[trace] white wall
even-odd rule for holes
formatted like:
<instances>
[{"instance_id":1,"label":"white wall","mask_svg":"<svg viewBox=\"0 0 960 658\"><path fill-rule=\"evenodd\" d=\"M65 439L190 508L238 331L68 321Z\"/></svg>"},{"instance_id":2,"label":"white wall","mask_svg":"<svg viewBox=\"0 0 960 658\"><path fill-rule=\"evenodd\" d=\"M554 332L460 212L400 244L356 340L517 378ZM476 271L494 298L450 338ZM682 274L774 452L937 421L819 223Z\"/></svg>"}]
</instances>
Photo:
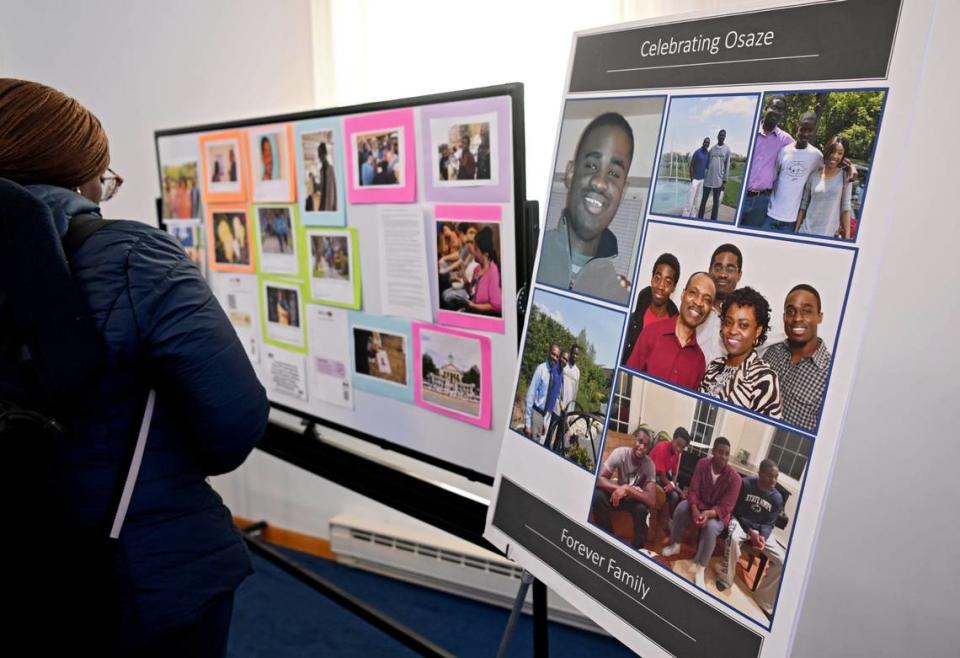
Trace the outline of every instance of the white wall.
<instances>
[{"instance_id":1,"label":"white wall","mask_svg":"<svg viewBox=\"0 0 960 658\"><path fill-rule=\"evenodd\" d=\"M80 101L100 118L111 140L112 166L125 180L121 193L103 209L108 216L132 218L156 224L155 199L160 193L153 137L154 130L309 109L315 100L308 0L288 0L269 4L255 0L165 0L159 3L142 0L89 0L70 2L47 0L0 0L0 75L34 80L56 87Z\"/></svg>"},{"instance_id":2,"label":"white wall","mask_svg":"<svg viewBox=\"0 0 960 658\"><path fill-rule=\"evenodd\" d=\"M539 200L543 217L573 31L611 24L623 20L625 3L618 0L559 0L548 3L499 0L476 2L441 0L418 0L414 2L387 2L379 0L314 0L318 21L329 17L329 60L318 67L318 93L332 105L343 105L513 82L524 82L527 156L527 196Z\"/></svg>"}]
</instances>

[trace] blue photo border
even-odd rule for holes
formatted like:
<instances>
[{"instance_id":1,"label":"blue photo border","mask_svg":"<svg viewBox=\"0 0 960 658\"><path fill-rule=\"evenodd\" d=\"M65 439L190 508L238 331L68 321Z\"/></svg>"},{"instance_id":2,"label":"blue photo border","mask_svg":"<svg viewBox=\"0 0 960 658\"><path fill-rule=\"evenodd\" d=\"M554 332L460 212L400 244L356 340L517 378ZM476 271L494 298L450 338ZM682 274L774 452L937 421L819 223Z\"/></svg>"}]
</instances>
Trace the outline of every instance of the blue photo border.
<instances>
[{"instance_id":1,"label":"blue photo border","mask_svg":"<svg viewBox=\"0 0 960 658\"><path fill-rule=\"evenodd\" d=\"M346 207L347 201L344 178L345 174L344 163L346 157L345 146L343 139L342 118L326 118L312 119L293 122L293 131L295 162L296 201L294 202L300 214L300 222L303 227L346 227ZM333 211L306 211L305 206L307 195L301 194L304 183L303 164L304 155L302 137L305 132L332 131L335 142L335 150L334 171L336 175L337 209Z\"/></svg>"}]
</instances>

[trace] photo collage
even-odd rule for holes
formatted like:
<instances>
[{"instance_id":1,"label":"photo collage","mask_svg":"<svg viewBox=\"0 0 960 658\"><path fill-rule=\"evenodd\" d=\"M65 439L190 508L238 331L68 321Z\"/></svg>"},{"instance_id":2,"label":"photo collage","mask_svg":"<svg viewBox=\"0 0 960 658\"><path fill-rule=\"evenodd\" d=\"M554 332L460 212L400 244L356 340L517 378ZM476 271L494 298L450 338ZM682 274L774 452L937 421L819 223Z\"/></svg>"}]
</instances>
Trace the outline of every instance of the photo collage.
<instances>
[{"instance_id":1,"label":"photo collage","mask_svg":"<svg viewBox=\"0 0 960 658\"><path fill-rule=\"evenodd\" d=\"M767 630L771 628L806 476L819 428L856 261L871 169L887 94L886 89L821 89L753 92L566 99L509 428L513 433L589 473L594 482L584 521L637 554L635 558L689 584L708 598Z\"/></svg>"},{"instance_id":2,"label":"photo collage","mask_svg":"<svg viewBox=\"0 0 960 658\"><path fill-rule=\"evenodd\" d=\"M325 404L353 410L360 390L488 431L493 430L493 338L505 334L505 311L502 273L504 205L513 202L511 97L494 97L317 118L194 134L196 158L161 158L162 216L167 229L206 275L253 359L272 399L282 403L306 401L322 416ZM411 268L418 270L425 285L412 284ZM383 256L372 263L370 253Z\"/></svg>"}]
</instances>

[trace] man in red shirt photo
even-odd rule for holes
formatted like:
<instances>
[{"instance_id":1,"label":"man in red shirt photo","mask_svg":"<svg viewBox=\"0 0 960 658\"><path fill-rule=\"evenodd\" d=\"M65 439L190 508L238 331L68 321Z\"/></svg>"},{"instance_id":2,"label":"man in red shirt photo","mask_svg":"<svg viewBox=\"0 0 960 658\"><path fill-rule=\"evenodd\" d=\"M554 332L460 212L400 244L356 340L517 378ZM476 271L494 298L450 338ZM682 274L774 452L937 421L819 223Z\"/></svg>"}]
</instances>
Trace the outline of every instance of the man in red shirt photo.
<instances>
[{"instance_id":1,"label":"man in red shirt photo","mask_svg":"<svg viewBox=\"0 0 960 658\"><path fill-rule=\"evenodd\" d=\"M679 314L674 318L670 318L645 326L625 364L627 368L648 374L676 385L691 389L698 387L706 369L705 357L697 341L696 328L708 319L716 291L714 280L705 272L696 272L690 277L682 294Z\"/></svg>"},{"instance_id":2,"label":"man in red shirt photo","mask_svg":"<svg viewBox=\"0 0 960 658\"><path fill-rule=\"evenodd\" d=\"M672 440L659 442L649 453L655 467L657 484L664 490L669 511L668 518L672 518L673 513L679 503L685 497L677 481L681 456L686 449L691 440L689 432L682 426L675 429Z\"/></svg>"}]
</instances>

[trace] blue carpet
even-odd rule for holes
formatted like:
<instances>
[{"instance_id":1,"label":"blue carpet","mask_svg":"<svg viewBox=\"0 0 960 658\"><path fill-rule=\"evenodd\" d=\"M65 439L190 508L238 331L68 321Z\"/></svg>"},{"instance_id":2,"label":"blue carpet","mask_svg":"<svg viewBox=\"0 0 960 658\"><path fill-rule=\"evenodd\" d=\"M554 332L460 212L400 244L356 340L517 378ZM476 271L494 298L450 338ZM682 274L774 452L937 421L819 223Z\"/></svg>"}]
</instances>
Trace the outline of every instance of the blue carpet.
<instances>
[{"instance_id":1,"label":"blue carpet","mask_svg":"<svg viewBox=\"0 0 960 658\"><path fill-rule=\"evenodd\" d=\"M270 563L254 556L255 574L246 580L237 592L228 651L229 658L277 658L313 656L407 657L416 654ZM496 652L510 611L347 567L325 559L282 549L303 566L395 619L456 656L492 658ZM550 658L615 658L634 654L612 638L551 623L549 640ZM532 621L528 615L522 615L508 655L520 658L532 656Z\"/></svg>"}]
</instances>

